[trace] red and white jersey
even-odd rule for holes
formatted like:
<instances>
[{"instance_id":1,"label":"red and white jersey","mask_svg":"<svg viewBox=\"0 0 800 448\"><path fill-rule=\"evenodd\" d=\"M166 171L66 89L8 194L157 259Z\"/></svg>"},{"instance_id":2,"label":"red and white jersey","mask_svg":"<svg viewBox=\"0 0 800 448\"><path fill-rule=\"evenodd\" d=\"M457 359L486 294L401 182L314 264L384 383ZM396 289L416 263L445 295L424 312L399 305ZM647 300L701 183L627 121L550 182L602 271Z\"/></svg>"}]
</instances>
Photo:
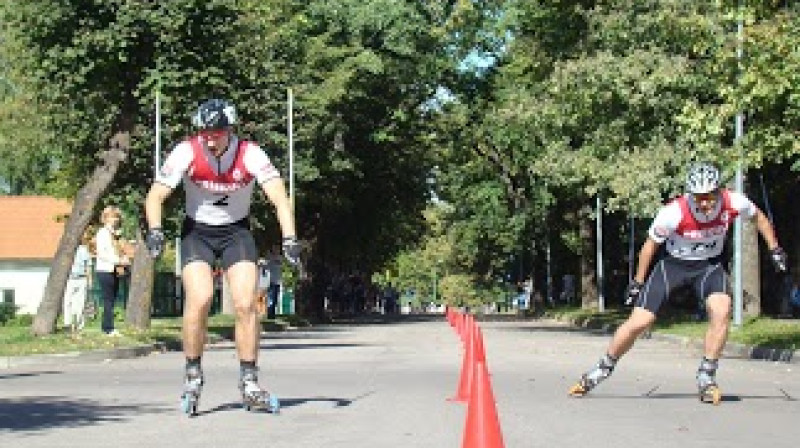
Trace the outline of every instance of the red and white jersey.
<instances>
[{"instance_id":1,"label":"red and white jersey","mask_svg":"<svg viewBox=\"0 0 800 448\"><path fill-rule=\"evenodd\" d=\"M258 145L252 142L240 140L235 136L231 137L227 150L219 157L212 154L201 137L196 136L177 145L166 159L158 174L156 181L174 189L183 179L186 196L186 213L191 219L209 225L224 225L238 221L248 216L251 202L254 180L261 184L281 176L267 155Z\"/></svg>"},{"instance_id":2,"label":"red and white jersey","mask_svg":"<svg viewBox=\"0 0 800 448\"><path fill-rule=\"evenodd\" d=\"M672 256L680 259L691 260L703 260L719 256L722 252L725 238L731 224L735 218L741 214L749 218L753 217L758 212L756 207L745 195L723 189L720 192L721 197L710 214L706 215L700 212L693 200L689 195L679 197L671 201L661 208L651 225L648 232L649 237L659 244L666 242L666 250Z\"/></svg>"}]
</instances>

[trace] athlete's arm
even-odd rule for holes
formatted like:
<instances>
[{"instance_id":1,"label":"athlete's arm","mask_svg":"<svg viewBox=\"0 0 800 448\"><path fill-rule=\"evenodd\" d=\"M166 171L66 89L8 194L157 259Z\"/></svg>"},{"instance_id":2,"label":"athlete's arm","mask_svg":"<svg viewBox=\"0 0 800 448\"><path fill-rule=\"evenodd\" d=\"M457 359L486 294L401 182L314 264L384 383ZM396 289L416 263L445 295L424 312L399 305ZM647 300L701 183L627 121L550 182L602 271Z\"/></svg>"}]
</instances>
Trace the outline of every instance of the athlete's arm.
<instances>
[{"instance_id":1,"label":"athlete's arm","mask_svg":"<svg viewBox=\"0 0 800 448\"><path fill-rule=\"evenodd\" d=\"M757 229L764 239L769 250L775 250L779 245L774 229L770 221L762 211L757 209L755 216L755 221Z\"/></svg>"},{"instance_id":2,"label":"athlete's arm","mask_svg":"<svg viewBox=\"0 0 800 448\"><path fill-rule=\"evenodd\" d=\"M280 177L275 177L262 184L262 189L267 197L274 206L281 229L283 237L297 237L292 209L283 181Z\"/></svg>"},{"instance_id":3,"label":"athlete's arm","mask_svg":"<svg viewBox=\"0 0 800 448\"><path fill-rule=\"evenodd\" d=\"M294 219L293 210L286 191L284 183L278 171L271 162L269 158L263 150L259 146L251 142L244 157L244 162L247 169L255 176L263 191L275 208L276 213L283 237L297 237Z\"/></svg>"},{"instance_id":4,"label":"athlete's arm","mask_svg":"<svg viewBox=\"0 0 800 448\"><path fill-rule=\"evenodd\" d=\"M649 236L642 246L639 253L636 273L634 279L639 283L644 283L653 260L659 248L660 244L651 238Z\"/></svg>"},{"instance_id":5,"label":"athlete's arm","mask_svg":"<svg viewBox=\"0 0 800 448\"><path fill-rule=\"evenodd\" d=\"M636 273L633 279L640 283L644 283L652 263L660 246L676 231L681 219L681 210L677 201L673 201L660 208L648 231L648 237L640 249Z\"/></svg>"},{"instance_id":6,"label":"athlete's arm","mask_svg":"<svg viewBox=\"0 0 800 448\"><path fill-rule=\"evenodd\" d=\"M163 204L172 191L172 189L166 185L159 182L154 182L151 187L146 198L145 205L145 213L148 226L148 229L161 228Z\"/></svg>"},{"instance_id":7,"label":"athlete's arm","mask_svg":"<svg viewBox=\"0 0 800 448\"><path fill-rule=\"evenodd\" d=\"M754 219L757 229L764 239L769 250L775 249L779 246L778 241L771 223L764 213L747 197L737 192L729 192L730 199L732 207L745 217Z\"/></svg>"},{"instance_id":8,"label":"athlete's arm","mask_svg":"<svg viewBox=\"0 0 800 448\"><path fill-rule=\"evenodd\" d=\"M187 142L182 142L173 149L158 172L156 178L149 191L145 201L145 213L148 229L161 228L162 218L163 204L172 191L180 182L184 174L188 169L193 159L193 151L191 145Z\"/></svg>"}]
</instances>

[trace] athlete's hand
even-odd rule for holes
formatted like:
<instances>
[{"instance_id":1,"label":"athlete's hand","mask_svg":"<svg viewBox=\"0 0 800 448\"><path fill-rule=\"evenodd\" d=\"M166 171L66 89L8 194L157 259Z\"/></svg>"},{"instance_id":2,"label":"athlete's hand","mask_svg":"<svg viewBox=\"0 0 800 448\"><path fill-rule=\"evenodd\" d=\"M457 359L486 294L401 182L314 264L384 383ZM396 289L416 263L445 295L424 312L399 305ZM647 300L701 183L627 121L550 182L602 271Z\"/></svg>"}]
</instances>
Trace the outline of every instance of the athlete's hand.
<instances>
[{"instance_id":1,"label":"athlete's hand","mask_svg":"<svg viewBox=\"0 0 800 448\"><path fill-rule=\"evenodd\" d=\"M149 251L152 258L155 259L159 257L163 250L165 241L165 236L161 228L153 228L148 231L146 238L146 245Z\"/></svg>"},{"instance_id":2,"label":"athlete's hand","mask_svg":"<svg viewBox=\"0 0 800 448\"><path fill-rule=\"evenodd\" d=\"M300 244L295 236L288 237L284 237L282 245L284 255L288 262L293 265L298 265L300 260L300 253L301 249Z\"/></svg>"},{"instance_id":3,"label":"athlete's hand","mask_svg":"<svg viewBox=\"0 0 800 448\"><path fill-rule=\"evenodd\" d=\"M636 280L632 279L629 284L627 288L625 305L631 305L635 303L638 299L644 285Z\"/></svg>"},{"instance_id":4,"label":"athlete's hand","mask_svg":"<svg viewBox=\"0 0 800 448\"><path fill-rule=\"evenodd\" d=\"M786 252L782 248L778 246L770 251L770 257L775 268L779 273L783 273L787 271L788 262Z\"/></svg>"}]
</instances>

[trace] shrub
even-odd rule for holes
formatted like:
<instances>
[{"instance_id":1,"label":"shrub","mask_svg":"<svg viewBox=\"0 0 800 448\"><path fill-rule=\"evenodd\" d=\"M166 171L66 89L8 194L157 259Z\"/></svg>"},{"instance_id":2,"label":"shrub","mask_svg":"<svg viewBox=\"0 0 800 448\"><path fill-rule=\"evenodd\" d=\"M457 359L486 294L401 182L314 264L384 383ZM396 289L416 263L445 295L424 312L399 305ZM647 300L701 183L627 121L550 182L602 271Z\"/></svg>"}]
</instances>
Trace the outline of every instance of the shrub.
<instances>
[{"instance_id":1,"label":"shrub","mask_svg":"<svg viewBox=\"0 0 800 448\"><path fill-rule=\"evenodd\" d=\"M0 303L0 325L5 325L8 321L12 320L16 316L17 306L11 303Z\"/></svg>"},{"instance_id":2,"label":"shrub","mask_svg":"<svg viewBox=\"0 0 800 448\"><path fill-rule=\"evenodd\" d=\"M34 316L33 314L17 314L13 319L9 320L6 324L7 326L26 327L31 327L33 322Z\"/></svg>"}]
</instances>

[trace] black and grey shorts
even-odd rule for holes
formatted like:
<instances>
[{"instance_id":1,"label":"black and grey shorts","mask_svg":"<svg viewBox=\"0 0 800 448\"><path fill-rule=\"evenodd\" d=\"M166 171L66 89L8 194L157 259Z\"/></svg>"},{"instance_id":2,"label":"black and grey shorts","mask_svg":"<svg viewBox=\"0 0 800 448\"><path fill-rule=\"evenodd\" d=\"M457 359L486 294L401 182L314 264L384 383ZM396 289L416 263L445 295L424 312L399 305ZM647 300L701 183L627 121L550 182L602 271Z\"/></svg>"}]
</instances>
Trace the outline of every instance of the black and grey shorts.
<instances>
[{"instance_id":1,"label":"black and grey shorts","mask_svg":"<svg viewBox=\"0 0 800 448\"><path fill-rule=\"evenodd\" d=\"M240 261L251 261L256 264L258 258L256 245L246 218L230 224L218 226L213 226L205 224L186 218L183 223L181 235L181 269L191 262L203 261L213 267L216 260L220 260L222 268L226 270L234 264Z\"/></svg>"},{"instance_id":2,"label":"black and grey shorts","mask_svg":"<svg viewBox=\"0 0 800 448\"><path fill-rule=\"evenodd\" d=\"M699 301L704 302L711 294L718 293L729 294L728 275L724 268L723 261L720 257L706 260L683 260L670 256L664 256L654 267L644 285L635 306L643 308L656 313L674 290L681 287L690 286L694 292Z\"/></svg>"}]
</instances>

